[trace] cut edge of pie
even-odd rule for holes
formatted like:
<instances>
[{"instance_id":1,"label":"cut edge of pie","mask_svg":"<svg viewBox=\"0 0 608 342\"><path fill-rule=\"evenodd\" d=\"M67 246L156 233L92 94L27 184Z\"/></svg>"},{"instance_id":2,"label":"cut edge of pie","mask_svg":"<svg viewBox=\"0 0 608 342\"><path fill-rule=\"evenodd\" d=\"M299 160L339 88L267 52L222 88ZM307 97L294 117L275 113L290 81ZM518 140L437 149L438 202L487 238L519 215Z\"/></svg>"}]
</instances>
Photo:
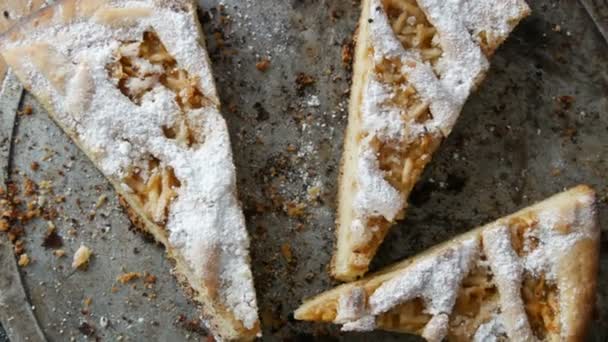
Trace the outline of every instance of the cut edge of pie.
<instances>
[{"instance_id":1,"label":"cut edge of pie","mask_svg":"<svg viewBox=\"0 0 608 342\"><path fill-rule=\"evenodd\" d=\"M389 229L395 221L404 217L409 194L436 149L451 130L467 97L482 80L489 66L489 58L522 18L530 14L525 0L493 1L470 0L463 2L443 2L432 0L363 0L362 12L355 37L356 43L348 123L345 136L339 183L336 225L336 244L331 266L332 276L343 281L351 281L365 274L369 264ZM464 8L451 8L460 4Z\"/></svg>"},{"instance_id":2,"label":"cut edge of pie","mask_svg":"<svg viewBox=\"0 0 608 342\"><path fill-rule=\"evenodd\" d=\"M431 341L440 341L445 338L451 341L483 340L488 337L521 341L537 339L551 341L583 341L593 311L599 263L599 228L596 215L595 194L591 188L580 185L489 224L482 226L355 282L344 284L305 301L294 313L297 320L331 322L342 325L342 329L366 331L377 329L418 334Z\"/></svg>"},{"instance_id":3,"label":"cut edge of pie","mask_svg":"<svg viewBox=\"0 0 608 342\"><path fill-rule=\"evenodd\" d=\"M202 319L218 340L253 340L261 334L249 254L249 240L237 195L235 173L227 127L219 111L219 102L194 1L188 0L171 0L161 3L154 0L123 2L108 0L60 0L25 19L0 38L0 49L3 57L27 89L35 95L56 122L114 186L129 217L136 227L148 233L165 246L168 257L174 264L174 274L191 299L201 306Z\"/></svg>"}]
</instances>

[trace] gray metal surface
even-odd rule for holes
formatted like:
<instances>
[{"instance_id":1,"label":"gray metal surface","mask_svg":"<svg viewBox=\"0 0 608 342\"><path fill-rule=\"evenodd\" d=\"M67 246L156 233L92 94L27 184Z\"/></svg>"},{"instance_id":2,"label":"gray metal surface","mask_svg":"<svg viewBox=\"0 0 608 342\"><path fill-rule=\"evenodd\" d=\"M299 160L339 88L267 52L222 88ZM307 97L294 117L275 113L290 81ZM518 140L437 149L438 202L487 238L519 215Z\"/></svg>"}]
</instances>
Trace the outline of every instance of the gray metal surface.
<instances>
[{"instance_id":1,"label":"gray metal surface","mask_svg":"<svg viewBox=\"0 0 608 342\"><path fill-rule=\"evenodd\" d=\"M16 260L13 254L13 246L4 236L0 236L0 321L5 329L0 336L1 340L5 334L14 342L24 341L28 340L32 342L45 341L45 338L32 311L22 283ZM4 188L7 180L10 161L11 144L16 112L22 97L23 89L15 75L9 70L4 79L0 92L0 106L2 110L0 114L1 121L0 128L0 180L0 187Z\"/></svg>"},{"instance_id":2,"label":"gray metal surface","mask_svg":"<svg viewBox=\"0 0 608 342\"><path fill-rule=\"evenodd\" d=\"M333 217L338 166L346 116L349 71L341 66L342 43L350 39L359 13L358 4L347 1L318 1L224 0L224 11L219 10L215 0L201 0L203 20L214 70L233 140L240 190L252 239L252 259L265 340L343 339L348 340L418 340L413 337L389 333L341 334L332 326L292 321L290 314L303 299L335 285L326 272L333 243ZM414 254L466 230L509 213L575 184L588 183L598 191L600 221L608 219L606 174L608 170L608 47L581 4L575 1L541 1L532 1L533 15L524 21L495 55L491 71L477 93L470 98L453 133L441 147L413 195L408 218L391 232L373 263L375 269ZM107 182L48 117L29 94L23 104L33 106L34 114L18 118L12 176L18 183L24 175L37 181L52 180L55 195L65 195L66 202L58 204L60 216L55 221L68 257L59 259L41 245L47 223L38 219L27 226L26 249L34 260L22 273L36 314L50 340L62 341L91 332L103 340L117 339L175 341L201 338L184 328L179 315L194 319L196 311L176 285L161 248L128 229L129 224ZM603 233L597 316L592 323L590 341L608 340L608 234ZM95 254L87 271L71 272L70 258L82 242L92 248ZM159 278L150 290L139 280L127 285L117 284L116 277L125 271L150 272ZM315 78L315 83L298 91L295 79L301 71ZM284 209L304 202L304 217L290 217ZM270 68L264 73L254 66L261 57L270 57ZM107 195L109 201L90 215L100 195ZM309 200L309 188L321 188L319 200ZM29 169L32 161L41 162L39 171ZM88 311L83 311L85 298L93 298ZM108 317L110 324L104 329L99 320Z\"/></svg>"},{"instance_id":3,"label":"gray metal surface","mask_svg":"<svg viewBox=\"0 0 608 342\"><path fill-rule=\"evenodd\" d=\"M583 5L586 9L600 32L603 36L606 41L608 41L608 1L604 0L580 0Z\"/></svg>"}]
</instances>

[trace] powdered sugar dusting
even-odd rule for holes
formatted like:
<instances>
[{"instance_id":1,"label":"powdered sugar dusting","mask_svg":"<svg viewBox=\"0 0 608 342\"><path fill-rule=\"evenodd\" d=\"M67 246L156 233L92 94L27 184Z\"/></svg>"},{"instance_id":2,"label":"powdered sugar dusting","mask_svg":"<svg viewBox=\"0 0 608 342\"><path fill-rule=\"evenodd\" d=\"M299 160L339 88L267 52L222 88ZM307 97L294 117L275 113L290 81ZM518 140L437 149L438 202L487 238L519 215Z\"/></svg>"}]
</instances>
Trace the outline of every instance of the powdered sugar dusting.
<instances>
[{"instance_id":1,"label":"powdered sugar dusting","mask_svg":"<svg viewBox=\"0 0 608 342\"><path fill-rule=\"evenodd\" d=\"M368 217L381 215L390 221L398 214L402 207L404 202L403 196L385 180L382 172L379 168L378 159L372 148L366 148L371 142L372 137L368 137L361 142L362 149L358 161L358 167L359 171L358 180L359 191L357 191L353 202L355 211L364 217Z\"/></svg>"},{"instance_id":2,"label":"powdered sugar dusting","mask_svg":"<svg viewBox=\"0 0 608 342\"><path fill-rule=\"evenodd\" d=\"M500 304L504 323L509 336L511 339L526 341L533 340L533 335L525 313L523 300L520 293L523 277L523 268L521 263L511 245L510 232L507 226L501 224L486 230L482 233L484 245L484 251L487 256L500 296Z\"/></svg>"},{"instance_id":3,"label":"powdered sugar dusting","mask_svg":"<svg viewBox=\"0 0 608 342\"><path fill-rule=\"evenodd\" d=\"M425 329L425 334L433 340L439 341L447 334L448 322L447 315L451 312L455 302L457 293L463 278L469 271L470 267L478 252L478 239L471 238L446 249L436 255L420 260L385 282L372 293L366 306L363 288L355 288L339 298L338 314L335 323L344 323L342 330L371 330L376 327L370 323L376 317L407 301L419 298L423 299L426 305L425 312L434 316Z\"/></svg>"},{"instance_id":4,"label":"powdered sugar dusting","mask_svg":"<svg viewBox=\"0 0 608 342\"><path fill-rule=\"evenodd\" d=\"M257 307L248 253L249 243L243 215L236 197L235 173L227 128L215 103L184 113L202 126L202 133L196 138L201 144L188 148L164 136L160 127L173 124L181 113L173 92L158 84L143 96L140 105L133 103L116 88L115 80L110 80L105 66L115 59L114 54L124 41L141 41L144 31L154 30L180 67L198 78L198 86L202 93L214 103L218 102L207 55L201 42L190 1L175 0L164 3L151 0L135 1L112 1L104 6L115 8L125 7L151 9L150 15L117 24L105 25L94 20L81 19L68 24L63 24L61 11L55 11L55 25L31 29L26 38L14 43L4 42L3 50L22 49L40 43L48 44L52 50L71 61L65 73L69 91L64 95L49 82L44 70L29 60L30 55L26 53L22 65L24 82L31 84L32 92L43 97L49 93L56 120L68 131L77 133L78 140L107 177L127 189L122 180L132 168L138 167L145 171L147 161L152 155L160 161L160 167L171 167L181 184L176 190L178 194L170 206L166 226L169 233L169 243L182 254L198 281L216 283L219 298L249 330L257 323Z\"/></svg>"},{"instance_id":5,"label":"powdered sugar dusting","mask_svg":"<svg viewBox=\"0 0 608 342\"><path fill-rule=\"evenodd\" d=\"M430 321L426 325L422 333L422 337L431 342L439 342L443 341L446 336L448 332L449 317L447 313L442 313L432 317Z\"/></svg>"},{"instance_id":6,"label":"powdered sugar dusting","mask_svg":"<svg viewBox=\"0 0 608 342\"><path fill-rule=\"evenodd\" d=\"M473 338L473 342L496 342L500 341L499 336L505 336L506 332L502 323L500 320L500 316L496 315L486 322L480 325L477 329Z\"/></svg>"},{"instance_id":7,"label":"powdered sugar dusting","mask_svg":"<svg viewBox=\"0 0 608 342\"><path fill-rule=\"evenodd\" d=\"M415 298L423 298L426 304L426 311L433 315L451 312L462 278L468 273L470 266L478 251L478 239L472 238L447 249L435 256L423 259L405 270L397 276L382 284L370 297L370 306L372 314L377 315L383 313L400 304Z\"/></svg>"},{"instance_id":8,"label":"powdered sugar dusting","mask_svg":"<svg viewBox=\"0 0 608 342\"><path fill-rule=\"evenodd\" d=\"M405 49L394 33L381 0L369 0L367 4L369 12L369 39L373 52L373 64L379 64L388 59L401 61L401 74L407 75L407 80L416 90L421 99L428 104L433 118L419 124L412 119L404 120L406 108L398 108L387 100L395 95L396 90L378 80L374 70L369 73L363 87L361 112L362 134L372 136L383 142L395 140L407 145L413 142L421 133L438 133L444 136L449 134L469 94L490 65L479 44L479 33L484 32L499 42L505 39L512 28L512 21L517 21L527 10L527 6L523 0L496 1L468 0L445 1L439 0L419 0L418 4L437 31L438 44L443 52L434 68L428 62L424 62L419 51L415 49ZM372 214L376 214L380 211L374 198L390 196L394 201L397 197L389 188L399 192L383 179L383 174L373 160L368 149L372 149L370 145L364 143L358 148L358 184L375 184L376 186L358 186L354 211L356 218L363 221ZM392 206L382 214L386 220L392 221L397 210ZM401 210L406 204L404 197L397 202Z\"/></svg>"},{"instance_id":9,"label":"powdered sugar dusting","mask_svg":"<svg viewBox=\"0 0 608 342\"><path fill-rule=\"evenodd\" d=\"M338 302L337 316L333 321L337 323L346 323L357 320L365 315L367 304L367 295L364 288L360 287L355 287L348 292L341 295Z\"/></svg>"}]
</instances>

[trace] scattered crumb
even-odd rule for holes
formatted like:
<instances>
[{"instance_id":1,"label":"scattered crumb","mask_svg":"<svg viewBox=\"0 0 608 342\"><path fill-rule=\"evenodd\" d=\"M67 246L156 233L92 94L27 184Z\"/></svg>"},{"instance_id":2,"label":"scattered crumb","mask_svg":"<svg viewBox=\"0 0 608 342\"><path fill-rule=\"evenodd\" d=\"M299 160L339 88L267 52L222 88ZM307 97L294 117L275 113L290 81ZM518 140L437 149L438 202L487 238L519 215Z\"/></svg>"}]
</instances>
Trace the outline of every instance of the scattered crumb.
<instances>
[{"instance_id":1,"label":"scattered crumb","mask_svg":"<svg viewBox=\"0 0 608 342\"><path fill-rule=\"evenodd\" d=\"M101 328L105 328L108 327L109 323L109 321L107 317L103 316L101 318L100 316L99 324Z\"/></svg>"},{"instance_id":2,"label":"scattered crumb","mask_svg":"<svg viewBox=\"0 0 608 342\"><path fill-rule=\"evenodd\" d=\"M202 325L202 322L198 319L197 318L193 319L188 319L186 315L180 314L177 319L176 323L180 325L185 329L190 332L199 334L205 337L206 333L206 332Z\"/></svg>"},{"instance_id":3,"label":"scattered crumb","mask_svg":"<svg viewBox=\"0 0 608 342\"><path fill-rule=\"evenodd\" d=\"M72 266L75 269L81 268L85 268L88 264L90 257L92 253L91 249L84 245L81 245L74 255Z\"/></svg>"},{"instance_id":4,"label":"scattered crumb","mask_svg":"<svg viewBox=\"0 0 608 342\"><path fill-rule=\"evenodd\" d=\"M287 152L292 153L296 152L298 150L297 146L296 146L293 144L289 144L287 147Z\"/></svg>"},{"instance_id":5,"label":"scattered crumb","mask_svg":"<svg viewBox=\"0 0 608 342\"><path fill-rule=\"evenodd\" d=\"M156 283L157 277L151 274L145 274L144 279L144 283L147 284L151 285Z\"/></svg>"},{"instance_id":6,"label":"scattered crumb","mask_svg":"<svg viewBox=\"0 0 608 342\"><path fill-rule=\"evenodd\" d=\"M17 115L31 115L33 113L33 109L32 109L31 105L25 105L23 109L17 113L19 114Z\"/></svg>"},{"instance_id":7,"label":"scattered crumb","mask_svg":"<svg viewBox=\"0 0 608 342\"><path fill-rule=\"evenodd\" d=\"M91 305L92 303L92 298L88 297L85 297L85 299L83 301L84 306L87 307Z\"/></svg>"},{"instance_id":8,"label":"scattered crumb","mask_svg":"<svg viewBox=\"0 0 608 342\"><path fill-rule=\"evenodd\" d=\"M32 162L30 165L30 169L33 171L37 171L39 168L39 163L35 162Z\"/></svg>"},{"instance_id":9,"label":"scattered crumb","mask_svg":"<svg viewBox=\"0 0 608 342\"><path fill-rule=\"evenodd\" d=\"M570 109L575 101L575 97L574 96L566 95L562 95L557 98L558 102L561 104L563 109Z\"/></svg>"},{"instance_id":10,"label":"scattered crumb","mask_svg":"<svg viewBox=\"0 0 608 342\"><path fill-rule=\"evenodd\" d=\"M257 70L264 72L270 67L270 62L267 58L263 58L257 62L256 65Z\"/></svg>"},{"instance_id":11,"label":"scattered crumb","mask_svg":"<svg viewBox=\"0 0 608 342\"><path fill-rule=\"evenodd\" d=\"M306 87L310 86L315 83L315 79L311 76L301 72L300 74L299 72L296 78L296 87L298 91L303 91Z\"/></svg>"},{"instance_id":12,"label":"scattered crumb","mask_svg":"<svg viewBox=\"0 0 608 342\"><path fill-rule=\"evenodd\" d=\"M107 199L107 195L103 194L98 197L95 207L95 209L99 209L100 207L106 203Z\"/></svg>"},{"instance_id":13,"label":"scattered crumb","mask_svg":"<svg viewBox=\"0 0 608 342\"><path fill-rule=\"evenodd\" d=\"M291 263L293 260L293 255L292 250L290 244L286 243L285 243L281 245L281 253L288 263Z\"/></svg>"},{"instance_id":14,"label":"scattered crumb","mask_svg":"<svg viewBox=\"0 0 608 342\"><path fill-rule=\"evenodd\" d=\"M21 267L25 267L29 265L30 263L30 259L28 255L24 253L25 254L21 254L18 260L18 265Z\"/></svg>"},{"instance_id":15,"label":"scattered crumb","mask_svg":"<svg viewBox=\"0 0 608 342\"><path fill-rule=\"evenodd\" d=\"M48 228L43 241L42 246L48 249L48 248L55 249L63 246L63 240L61 236L57 233L57 230L52 221L49 221L49 228Z\"/></svg>"},{"instance_id":16,"label":"scattered crumb","mask_svg":"<svg viewBox=\"0 0 608 342\"><path fill-rule=\"evenodd\" d=\"M83 335L88 336L94 336L95 332L95 328L88 323L86 322L82 322L78 329Z\"/></svg>"},{"instance_id":17,"label":"scattered crumb","mask_svg":"<svg viewBox=\"0 0 608 342\"><path fill-rule=\"evenodd\" d=\"M24 183L24 195L27 196L31 196L35 194L36 192L37 187L35 183L30 179L29 178L25 178Z\"/></svg>"},{"instance_id":18,"label":"scattered crumb","mask_svg":"<svg viewBox=\"0 0 608 342\"><path fill-rule=\"evenodd\" d=\"M65 256L65 251L63 249L60 249L53 251L53 254L57 257L59 258Z\"/></svg>"},{"instance_id":19,"label":"scattered crumb","mask_svg":"<svg viewBox=\"0 0 608 342\"><path fill-rule=\"evenodd\" d=\"M321 187L319 186L312 186L311 188L310 186L307 192L309 202L310 201L314 201L318 200L319 197L321 192Z\"/></svg>"},{"instance_id":20,"label":"scattered crumb","mask_svg":"<svg viewBox=\"0 0 608 342\"><path fill-rule=\"evenodd\" d=\"M4 219L0 219L0 232L4 232L9 230L9 225L8 221Z\"/></svg>"},{"instance_id":21,"label":"scattered crumb","mask_svg":"<svg viewBox=\"0 0 608 342\"><path fill-rule=\"evenodd\" d=\"M19 240L14 243L14 254L18 256L24 253L25 251L24 242L23 240Z\"/></svg>"},{"instance_id":22,"label":"scattered crumb","mask_svg":"<svg viewBox=\"0 0 608 342\"><path fill-rule=\"evenodd\" d=\"M349 69L352 67L353 55L354 46L352 41L346 41L348 42L344 42L342 46L341 57L343 65L344 68Z\"/></svg>"},{"instance_id":23,"label":"scattered crumb","mask_svg":"<svg viewBox=\"0 0 608 342\"><path fill-rule=\"evenodd\" d=\"M117 282L118 280L121 284L125 284L137 279L141 278L141 274L137 272L128 272L123 274L122 274L117 277Z\"/></svg>"},{"instance_id":24,"label":"scattered crumb","mask_svg":"<svg viewBox=\"0 0 608 342\"><path fill-rule=\"evenodd\" d=\"M301 203L295 202L291 201L293 202L288 202L286 205L286 211L289 217L300 217L304 216L306 207L306 203Z\"/></svg>"}]
</instances>

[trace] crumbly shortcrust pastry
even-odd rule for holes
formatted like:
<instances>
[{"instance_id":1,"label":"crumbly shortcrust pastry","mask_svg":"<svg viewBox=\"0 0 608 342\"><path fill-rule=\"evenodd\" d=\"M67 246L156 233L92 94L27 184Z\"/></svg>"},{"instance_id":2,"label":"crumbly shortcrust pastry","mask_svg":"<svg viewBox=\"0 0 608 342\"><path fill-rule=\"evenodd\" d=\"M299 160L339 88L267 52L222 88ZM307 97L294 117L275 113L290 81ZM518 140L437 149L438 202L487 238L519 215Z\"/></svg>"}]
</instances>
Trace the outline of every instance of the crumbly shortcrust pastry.
<instances>
[{"instance_id":1,"label":"crumbly shortcrust pastry","mask_svg":"<svg viewBox=\"0 0 608 342\"><path fill-rule=\"evenodd\" d=\"M519 21L528 14L529 9L524 0L495 1L483 0L444 1L436 0L365 0L362 5L362 14L356 37L357 41L352 89L340 180L337 226L337 243L332 266L332 273L336 278L347 281L364 274L376 250L394 221L403 217L410 192L434 152L451 130L469 94L482 79L489 66L488 58Z\"/></svg>"},{"instance_id":2,"label":"crumbly shortcrust pastry","mask_svg":"<svg viewBox=\"0 0 608 342\"><path fill-rule=\"evenodd\" d=\"M134 222L166 246L168 255L175 260L175 274L188 289L193 298L202 305L204 316L213 334L221 340L252 339L260 332L255 293L249 262L249 242L244 219L236 193L235 172L227 127L219 111L219 103L194 4L191 0L134 0L130 1L98 0L64 0L41 11L3 36L0 43L2 55L28 89L46 106L52 117L74 140L115 187Z\"/></svg>"},{"instance_id":3,"label":"crumbly shortcrust pastry","mask_svg":"<svg viewBox=\"0 0 608 342\"><path fill-rule=\"evenodd\" d=\"M45 5L45 0L32 0L28 1L18 0L2 0L0 3L0 33L7 31L17 20L24 16L29 14ZM0 86L2 86L7 72L7 66L3 60L0 60Z\"/></svg>"},{"instance_id":4,"label":"crumbly shortcrust pastry","mask_svg":"<svg viewBox=\"0 0 608 342\"><path fill-rule=\"evenodd\" d=\"M367 330L380 329L418 334L430 341L490 341L512 340L517 341L578 341L583 339L593 310L598 268L599 242L599 227L597 223L594 191L585 186L579 186L525 209L467 233L361 280L340 286L306 301L295 313L296 319L342 324L342 330Z\"/></svg>"}]
</instances>

